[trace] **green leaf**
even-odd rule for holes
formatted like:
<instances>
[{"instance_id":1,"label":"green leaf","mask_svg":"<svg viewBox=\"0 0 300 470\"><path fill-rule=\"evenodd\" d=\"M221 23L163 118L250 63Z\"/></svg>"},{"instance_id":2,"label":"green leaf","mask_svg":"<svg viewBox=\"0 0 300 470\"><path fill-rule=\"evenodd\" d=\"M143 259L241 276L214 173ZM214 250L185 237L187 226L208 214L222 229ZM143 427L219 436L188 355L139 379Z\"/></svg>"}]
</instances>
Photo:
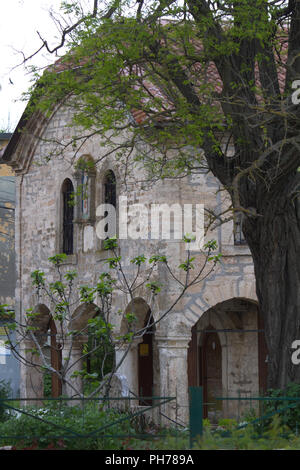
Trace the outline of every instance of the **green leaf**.
<instances>
[{"instance_id":1,"label":"green leaf","mask_svg":"<svg viewBox=\"0 0 300 470\"><path fill-rule=\"evenodd\" d=\"M195 235L185 234L183 238L183 241L186 243L190 243L196 240L196 236Z\"/></svg>"},{"instance_id":2,"label":"green leaf","mask_svg":"<svg viewBox=\"0 0 300 470\"><path fill-rule=\"evenodd\" d=\"M129 261L133 264L135 264L139 266L146 261L146 259L144 255L140 255L136 257L130 260L132 261Z\"/></svg>"},{"instance_id":3,"label":"green leaf","mask_svg":"<svg viewBox=\"0 0 300 470\"><path fill-rule=\"evenodd\" d=\"M146 287L151 290L154 295L157 295L161 290L161 286L157 283L159 282L154 281L149 283L148 284L147 282Z\"/></svg>"},{"instance_id":4,"label":"green leaf","mask_svg":"<svg viewBox=\"0 0 300 470\"><path fill-rule=\"evenodd\" d=\"M195 260L195 257L191 257L191 258L183 263L182 263L178 266L181 270L182 269L187 272L188 271L192 269L194 269L194 264L191 262Z\"/></svg>"},{"instance_id":5,"label":"green leaf","mask_svg":"<svg viewBox=\"0 0 300 470\"><path fill-rule=\"evenodd\" d=\"M80 300L85 303L93 303L95 298L95 289L88 286L81 286L80 289Z\"/></svg>"},{"instance_id":6,"label":"green leaf","mask_svg":"<svg viewBox=\"0 0 300 470\"><path fill-rule=\"evenodd\" d=\"M121 260L121 256L117 257L107 258L105 261L105 263L107 263L111 269L115 269L119 267L119 263Z\"/></svg>"},{"instance_id":7,"label":"green leaf","mask_svg":"<svg viewBox=\"0 0 300 470\"><path fill-rule=\"evenodd\" d=\"M36 286L39 288L40 288L45 285L45 273L39 270L36 270L31 273L32 283L32 285Z\"/></svg>"},{"instance_id":8,"label":"green leaf","mask_svg":"<svg viewBox=\"0 0 300 470\"><path fill-rule=\"evenodd\" d=\"M67 281L72 282L78 275L77 271L73 270L74 271L68 271L64 276Z\"/></svg>"},{"instance_id":9,"label":"green leaf","mask_svg":"<svg viewBox=\"0 0 300 470\"><path fill-rule=\"evenodd\" d=\"M167 263L167 257L163 255L152 255L149 259L149 263L151 263L158 262Z\"/></svg>"},{"instance_id":10,"label":"green leaf","mask_svg":"<svg viewBox=\"0 0 300 470\"><path fill-rule=\"evenodd\" d=\"M204 245L204 249L212 251L214 251L218 248L216 240L210 240Z\"/></svg>"},{"instance_id":11,"label":"green leaf","mask_svg":"<svg viewBox=\"0 0 300 470\"><path fill-rule=\"evenodd\" d=\"M116 237L112 237L105 240L104 240L103 244L104 250L113 250L117 248L118 246L117 238Z\"/></svg>"},{"instance_id":12,"label":"green leaf","mask_svg":"<svg viewBox=\"0 0 300 470\"><path fill-rule=\"evenodd\" d=\"M65 253L61 253L48 258L49 261L56 266L60 266L67 258L67 255Z\"/></svg>"}]
</instances>

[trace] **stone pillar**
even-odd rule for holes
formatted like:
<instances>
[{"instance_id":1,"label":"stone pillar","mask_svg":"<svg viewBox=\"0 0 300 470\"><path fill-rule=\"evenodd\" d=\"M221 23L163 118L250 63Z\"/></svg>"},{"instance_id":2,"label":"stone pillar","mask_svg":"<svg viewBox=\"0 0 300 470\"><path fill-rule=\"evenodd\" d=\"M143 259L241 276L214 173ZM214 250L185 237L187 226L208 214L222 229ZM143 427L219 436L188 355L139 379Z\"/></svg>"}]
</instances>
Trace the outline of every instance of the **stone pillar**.
<instances>
[{"instance_id":1,"label":"stone pillar","mask_svg":"<svg viewBox=\"0 0 300 470\"><path fill-rule=\"evenodd\" d=\"M177 399L161 407L161 411L167 416L173 420L177 420L180 424L188 425L189 412L188 381L188 373L187 356L188 346L191 336L181 336L177 337L156 337L156 342L159 352L160 374L160 397L175 397ZM167 419L162 417L162 424L167 425L173 424Z\"/></svg>"},{"instance_id":2,"label":"stone pillar","mask_svg":"<svg viewBox=\"0 0 300 470\"><path fill-rule=\"evenodd\" d=\"M63 352L63 359L67 358L70 352L70 359L67 368L66 378L70 384L65 384L65 392L63 389L63 394L66 393L68 397L74 397L78 398L83 392L83 384L81 376L76 377L72 377L72 374L76 371L81 371L83 368L83 345L87 342L88 338L84 336L79 338L74 338L66 342Z\"/></svg>"},{"instance_id":3,"label":"stone pillar","mask_svg":"<svg viewBox=\"0 0 300 470\"><path fill-rule=\"evenodd\" d=\"M38 355L33 353L32 350L35 349L35 345L33 341L25 340L22 345L20 349L20 356L26 358L27 364L21 363L20 371L21 379L21 383L20 394L21 398L26 399L22 404L23 405L29 406L27 405L40 406L43 402L35 400L31 401L28 399L33 398L39 398L43 399L44 395L44 388L43 373L40 367L42 364L42 359ZM34 367L29 364L37 366L38 367Z\"/></svg>"},{"instance_id":4,"label":"stone pillar","mask_svg":"<svg viewBox=\"0 0 300 470\"><path fill-rule=\"evenodd\" d=\"M118 376L119 375L125 376L129 387L129 390L138 396L139 391L138 390L138 345L143 341L142 337L134 340L131 344L130 349L127 354L117 372ZM122 359L128 348L128 345L124 345L116 351L116 364L118 364Z\"/></svg>"}]
</instances>

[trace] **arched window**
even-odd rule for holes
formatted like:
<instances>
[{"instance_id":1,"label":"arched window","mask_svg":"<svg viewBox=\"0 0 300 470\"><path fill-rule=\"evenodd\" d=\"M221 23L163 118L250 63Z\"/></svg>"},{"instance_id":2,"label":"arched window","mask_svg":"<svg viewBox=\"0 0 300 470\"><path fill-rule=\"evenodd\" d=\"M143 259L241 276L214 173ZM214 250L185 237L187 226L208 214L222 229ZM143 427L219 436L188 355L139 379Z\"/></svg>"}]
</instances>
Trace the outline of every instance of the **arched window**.
<instances>
[{"instance_id":1,"label":"arched window","mask_svg":"<svg viewBox=\"0 0 300 470\"><path fill-rule=\"evenodd\" d=\"M114 173L112 170L108 170L108 171L105 176L104 181L104 204L108 204L112 205L116 210L117 193L116 195L116 178ZM107 233L109 229L108 224L106 224L104 228L104 232ZM108 214L106 211L104 215L106 218ZM107 238L109 237L108 235Z\"/></svg>"},{"instance_id":2,"label":"arched window","mask_svg":"<svg viewBox=\"0 0 300 470\"><path fill-rule=\"evenodd\" d=\"M74 235L74 228L73 224L74 214L74 188L71 179L66 179L63 184L62 188L63 204L63 226L62 249L63 253L68 255L73 254L74 246L74 241L73 243Z\"/></svg>"},{"instance_id":3,"label":"arched window","mask_svg":"<svg viewBox=\"0 0 300 470\"><path fill-rule=\"evenodd\" d=\"M106 173L104 183L104 202L113 205L116 209L116 178L114 173L111 169Z\"/></svg>"},{"instance_id":4,"label":"arched window","mask_svg":"<svg viewBox=\"0 0 300 470\"><path fill-rule=\"evenodd\" d=\"M93 223L95 219L95 184L96 170L95 163L93 159L90 155L83 155L78 161L76 165L76 170L74 174L76 181L76 205L75 222L82 222Z\"/></svg>"},{"instance_id":5,"label":"arched window","mask_svg":"<svg viewBox=\"0 0 300 470\"><path fill-rule=\"evenodd\" d=\"M234 220L234 244L237 245L246 245L247 243L242 230L242 215L243 214L239 213L235 215Z\"/></svg>"},{"instance_id":6,"label":"arched window","mask_svg":"<svg viewBox=\"0 0 300 470\"><path fill-rule=\"evenodd\" d=\"M85 346L85 367L87 374L94 374L95 384L97 386L97 381L101 382L105 376L113 371L115 360L115 350L113 344L105 331L108 322L103 318L99 320L99 324L97 324L97 318L94 324L90 325L88 329L88 340ZM103 331L101 335L97 330L102 319L101 327Z\"/></svg>"}]
</instances>

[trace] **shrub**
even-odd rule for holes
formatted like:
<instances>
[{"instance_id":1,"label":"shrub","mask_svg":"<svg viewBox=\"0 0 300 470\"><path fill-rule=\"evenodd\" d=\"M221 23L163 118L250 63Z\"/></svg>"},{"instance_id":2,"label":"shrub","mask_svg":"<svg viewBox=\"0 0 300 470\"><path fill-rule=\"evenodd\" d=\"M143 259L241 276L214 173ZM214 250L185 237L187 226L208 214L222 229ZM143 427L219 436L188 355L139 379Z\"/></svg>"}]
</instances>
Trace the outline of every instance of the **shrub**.
<instances>
[{"instance_id":1,"label":"shrub","mask_svg":"<svg viewBox=\"0 0 300 470\"><path fill-rule=\"evenodd\" d=\"M99 431L99 428L106 426L125 417L125 414L112 409L104 409L96 402L85 405L83 409L79 406L70 406L53 401L42 408L31 408L27 407L21 410L27 414L21 412L19 416L15 417L10 417L7 421L0 423L0 436L8 436L3 445L12 445L16 448L38 448L47 448L52 447L56 448L94 450L119 448L120 442L118 435L131 435L135 433L131 426L130 422L125 420L112 427ZM80 435L86 435L86 437L80 437ZM116 435L109 438L108 435Z\"/></svg>"},{"instance_id":2,"label":"shrub","mask_svg":"<svg viewBox=\"0 0 300 470\"><path fill-rule=\"evenodd\" d=\"M234 419L226 418L222 418L224 419L219 420L218 425L226 430L231 430L237 427L237 421Z\"/></svg>"},{"instance_id":3,"label":"shrub","mask_svg":"<svg viewBox=\"0 0 300 470\"><path fill-rule=\"evenodd\" d=\"M213 431L209 430L205 430L202 439L201 437L193 448L203 450L211 450L215 449L222 450L265 450L289 448L291 444L289 439L284 436L284 431L278 417L274 417L268 429L263 433L257 433L255 428L250 424L243 429L232 429L226 432L219 430ZM294 443L294 449L297 444L296 440Z\"/></svg>"},{"instance_id":4,"label":"shrub","mask_svg":"<svg viewBox=\"0 0 300 470\"><path fill-rule=\"evenodd\" d=\"M285 397L300 397L300 384L290 383L284 390L272 389L268 390L266 394L268 397L277 398L279 400L268 400L264 402L264 408L263 413L266 414L271 413L282 408L283 410L278 413L282 425L286 425L291 430L297 433L300 428L300 401L296 402L295 406L288 408L286 408L294 402L288 401L280 399L280 398ZM266 424L269 425L271 420L266 420Z\"/></svg>"},{"instance_id":5,"label":"shrub","mask_svg":"<svg viewBox=\"0 0 300 470\"><path fill-rule=\"evenodd\" d=\"M46 398L51 398L52 394L52 378L51 373L47 372L44 372L43 377L44 396Z\"/></svg>"},{"instance_id":6,"label":"shrub","mask_svg":"<svg viewBox=\"0 0 300 470\"><path fill-rule=\"evenodd\" d=\"M3 380L1 380L0 383L0 423L4 422L5 421L9 418L9 414L7 408L6 408L1 404L1 400L6 398L10 398L11 396L11 389L10 384L6 382Z\"/></svg>"}]
</instances>

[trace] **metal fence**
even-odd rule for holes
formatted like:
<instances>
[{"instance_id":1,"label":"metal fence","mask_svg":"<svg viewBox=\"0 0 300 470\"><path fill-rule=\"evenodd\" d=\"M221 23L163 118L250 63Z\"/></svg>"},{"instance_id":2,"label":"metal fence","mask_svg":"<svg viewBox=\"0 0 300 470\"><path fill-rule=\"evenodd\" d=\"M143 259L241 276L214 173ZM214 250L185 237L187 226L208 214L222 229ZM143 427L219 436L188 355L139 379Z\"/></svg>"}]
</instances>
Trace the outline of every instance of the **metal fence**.
<instances>
[{"instance_id":1,"label":"metal fence","mask_svg":"<svg viewBox=\"0 0 300 470\"><path fill-rule=\"evenodd\" d=\"M298 406L300 407L300 397L282 396L273 397L267 396L227 397L215 397L215 402L236 402L239 404L247 401L249 405L249 411L254 410L259 416L238 424L233 430L240 430L244 429L250 425L259 425L262 434L264 426L270 424L270 420L275 416L281 415ZM203 399L203 391L202 387L190 387L189 391L190 393L190 446L192 447L199 437L203 437L203 411L206 405L211 405L211 403L205 403ZM274 402L279 405L276 409L269 412L265 412L265 403L271 404L269 403ZM295 421L295 429L293 430L297 436L300 425L300 417L299 420L299 425Z\"/></svg>"},{"instance_id":2,"label":"metal fence","mask_svg":"<svg viewBox=\"0 0 300 470\"><path fill-rule=\"evenodd\" d=\"M25 415L32 424L30 433L26 427L26 433L9 434L0 432L0 442L7 443L18 440L29 441L38 441L42 439L62 440L79 439L83 441L87 439L105 439L109 438L120 439L130 438L141 439L154 438L153 434L146 429L145 423L147 414L150 420L149 412L156 410L158 415L167 416L160 410L167 404L176 400L176 397L151 397L152 404L148 406L132 406L133 401L139 403L149 400L149 397L128 397L67 398L48 398L44 400L37 398L18 399L12 398L0 398L0 421L2 416L18 418ZM108 414L109 410L114 411L112 420L104 424L97 423L97 413L100 421L102 410ZM63 424L67 409L71 418L75 409L77 418L75 427ZM123 433L119 431L126 422L134 423L134 428L138 431L133 433ZM35 423L43 424L43 432L37 431ZM92 424L87 422L90 415L94 418ZM165 437L157 432L154 437Z\"/></svg>"},{"instance_id":3,"label":"metal fence","mask_svg":"<svg viewBox=\"0 0 300 470\"><path fill-rule=\"evenodd\" d=\"M27 424L23 433L3 432L4 427L0 425L0 443L6 445L16 441L37 441L48 439L55 441L60 440L79 440L84 443L88 439L155 439L164 438L170 430L160 425L158 416L163 417L172 425L173 435L176 439L180 434L181 424L167 415L164 408L173 402L174 409L177 405L176 397L153 397L127 396L126 397L68 398L48 398L44 400L38 398L22 399L0 398L0 421L5 414L14 418L27 417ZM239 397L215 397L216 401L226 402L230 401L240 403L249 401L250 405L257 404L258 417L243 423L238 423L234 430L243 430L250 424L259 425L263 428L275 415L281 414L300 405L300 397ZM202 387L189 387L189 425L185 430L189 441L190 449L203 435L204 411L206 404L203 399L203 392ZM273 401L282 404L277 409L270 412L265 412L264 403ZM154 411L156 411L156 429L153 425L153 421L149 424ZM140 406L141 402L151 400L152 404L147 406ZM68 422L65 417L72 417L77 416L73 426L71 418ZM33 424L28 427L28 422Z\"/></svg>"}]
</instances>

